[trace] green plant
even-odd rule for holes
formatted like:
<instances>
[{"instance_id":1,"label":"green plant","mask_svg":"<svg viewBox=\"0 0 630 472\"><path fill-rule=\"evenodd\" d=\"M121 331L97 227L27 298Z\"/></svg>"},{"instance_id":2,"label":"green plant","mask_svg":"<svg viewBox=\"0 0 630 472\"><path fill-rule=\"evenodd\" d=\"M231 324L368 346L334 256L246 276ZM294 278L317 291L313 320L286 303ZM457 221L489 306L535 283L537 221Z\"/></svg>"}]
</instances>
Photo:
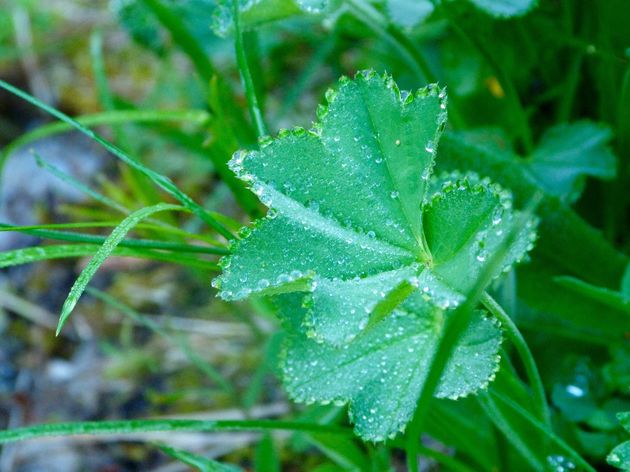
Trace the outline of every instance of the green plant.
<instances>
[{"instance_id":1,"label":"green plant","mask_svg":"<svg viewBox=\"0 0 630 472\"><path fill-rule=\"evenodd\" d=\"M628 467L627 442L623 443L630 401L628 325L630 283L628 210L630 111L629 35L619 23L630 11L622 1L603 2L588 15L579 1L239 0L128 0L111 2L119 23L151 59L167 70L147 100L123 98L108 75L107 27L89 35L88 54L101 111L72 118L3 80L1 87L60 120L15 137L0 153L0 167L26 145L76 129L115 155L121 166L97 183L86 184L51 162L41 150L33 154L40 168L92 200L64 208L63 223L23 225L1 223L0 229L60 242L0 252L2 269L32 262L90 256L62 306L56 334L68 335L74 309L88 303L122 316L119 340L103 333L103 353L119 361L134 382L142 386L144 371L164 373L160 348L137 346L136 330L182 353L192 387L153 393L153 412L179 415L177 396L203 392L194 405L235 407L243 412L243 420L138 419L44 424L0 431L0 444L53 435L250 431L262 434L254 446L234 446L220 462L166 441L152 445L168 456L198 470L240 470L251 463L234 450L244 448L255 470L375 471L420 468L420 459L438 463L441 471L500 470L570 471ZM194 277L207 295L209 277L220 299L203 305L204 316L238 320L250 336L208 355L170 324L153 318L115 291L116 282L145 284L144 278L162 262L181 266L181 294ZM115 273L108 279L97 278L111 255L153 261L134 274ZM271 419L256 419L256 404L282 397L276 378L296 404ZM282 129L289 123L307 123L322 96L312 128ZM178 72L183 54L196 74ZM21 47L0 59L34 53ZM37 19L43 13L25 3L23 7ZM12 303L12 310L25 313L30 305ZM95 277L101 290L87 287Z\"/></svg>"},{"instance_id":2,"label":"green plant","mask_svg":"<svg viewBox=\"0 0 630 472\"><path fill-rule=\"evenodd\" d=\"M277 140L261 142L261 151L235 154L230 166L270 210L266 218L240 232L241 239L230 248L231 255L220 261L225 273L214 281L221 297L234 301L252 294L302 293L284 311L289 332L283 360L284 382L291 396L302 402L351 402L350 414L361 437L376 441L395 436L411 419L449 307L458 307L483 270L485 261L496 252L515 225L510 196L500 188L473 176L447 174L431 180L434 158L446 117L446 94L434 85L414 93L400 92L392 79L367 71L358 74L354 80L342 79L338 88L326 93L328 104L318 110L319 121L312 130L281 131ZM497 325L478 312L443 376L436 395L456 399L486 385L497 369L500 334ZM507 270L533 246L532 222L528 222L510 245L506 255L493 265L493 276ZM277 302L283 305L283 296L277 295Z\"/></svg>"}]
</instances>

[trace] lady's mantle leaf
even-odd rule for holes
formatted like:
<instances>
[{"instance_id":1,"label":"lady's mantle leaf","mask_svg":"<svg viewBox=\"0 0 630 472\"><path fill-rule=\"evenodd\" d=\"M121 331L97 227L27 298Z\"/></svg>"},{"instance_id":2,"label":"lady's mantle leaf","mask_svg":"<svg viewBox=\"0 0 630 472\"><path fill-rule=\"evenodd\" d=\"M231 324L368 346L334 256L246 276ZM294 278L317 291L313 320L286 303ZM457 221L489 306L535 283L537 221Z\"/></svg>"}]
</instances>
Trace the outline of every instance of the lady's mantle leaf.
<instances>
[{"instance_id":1,"label":"lady's mantle leaf","mask_svg":"<svg viewBox=\"0 0 630 472\"><path fill-rule=\"evenodd\" d=\"M291 397L300 402L334 402L340 404L350 403L350 413L357 433L366 440L379 441L402 430L413 414L442 326L444 312L424 303L418 293L390 316L342 348L320 344L296 332L289 335L283 358L284 384ZM501 341L500 331L494 322L477 312L473 322L456 349L436 394L440 397L457 398L476 390L489 382L498 367L498 351Z\"/></svg>"},{"instance_id":2,"label":"lady's mantle leaf","mask_svg":"<svg viewBox=\"0 0 630 472\"><path fill-rule=\"evenodd\" d=\"M327 94L329 105L320 112L321 123L313 131L295 130L281 134L278 139L263 144L261 150L235 156L231 166L271 210L267 218L257 223L252 231L232 248L233 257L224 260L224 273L215 283L221 290L220 295L226 299L237 299L300 279L310 274L331 280L352 280L409 267L429 258L422 235L422 205L427 189L437 139L445 120L444 94L435 87L424 89L403 99L392 80L370 73L357 75L356 80L342 80L338 90Z\"/></svg>"},{"instance_id":3,"label":"lady's mantle leaf","mask_svg":"<svg viewBox=\"0 0 630 472\"><path fill-rule=\"evenodd\" d=\"M500 245L515 221L509 193L473 175L450 174L430 179L437 143L445 121L445 93L432 85L413 94L401 93L391 79L368 72L358 74L354 80L342 79L337 90L326 93L328 105L319 109L319 121L312 130L297 129L280 133L279 138L263 140L260 151L236 154L230 165L270 209L266 218L243 230L231 249L232 255L222 260L223 274L213 282L224 299L237 301L253 293L283 295L291 309L281 310L290 335L285 366L287 388L297 398L316 401L351 401L359 433L372 440L395 433L408 421L425 374L423 367L431 357L446 309L455 307L476 279L486 258ZM471 393L487 383L495 369L500 333L496 326L480 318L466 339L477 339L482 332L483 342L462 345L455 351L460 353L443 380L440 395L454 397ZM533 231L529 226L518 236L497 272L503 271L522 258L532 245ZM381 396L395 402L397 384L410 386L400 404L386 406L397 413L385 423L366 414L384 406ZM353 377L351 384L329 389L335 378L342 379L346 363L367 373ZM390 371L400 376L375 396L366 393L377 391L370 385ZM329 381L318 382L308 368L326 362ZM392 357L392 364L375 365L372 350ZM360 423L357 411L371 419ZM294 367L308 358L303 370ZM385 342L395 335L395 344Z\"/></svg>"},{"instance_id":4,"label":"lady's mantle leaf","mask_svg":"<svg viewBox=\"0 0 630 472\"><path fill-rule=\"evenodd\" d=\"M429 180L438 138L445 121L445 93L433 86L412 94L400 93L392 79L368 72L358 74L355 80L342 79L338 90L327 93L328 106L320 109L320 122L310 131L299 129L281 133L278 139L263 141L260 151L236 154L230 165L270 209L268 216L242 232L242 239L232 246L232 255L222 261L224 272L214 283L223 298L229 300L243 299L252 293L273 293L303 290L314 292L308 303L311 313L306 322L313 337L338 344L350 340L367 324L370 313L388 294L403 282L422 288L425 296L443 308L456 305L474 279L486 257L500 242L512 223L510 197L498 188L473 176L445 176L433 182ZM525 232L514 245L501 270L521 258L531 244L531 233Z\"/></svg>"}]
</instances>

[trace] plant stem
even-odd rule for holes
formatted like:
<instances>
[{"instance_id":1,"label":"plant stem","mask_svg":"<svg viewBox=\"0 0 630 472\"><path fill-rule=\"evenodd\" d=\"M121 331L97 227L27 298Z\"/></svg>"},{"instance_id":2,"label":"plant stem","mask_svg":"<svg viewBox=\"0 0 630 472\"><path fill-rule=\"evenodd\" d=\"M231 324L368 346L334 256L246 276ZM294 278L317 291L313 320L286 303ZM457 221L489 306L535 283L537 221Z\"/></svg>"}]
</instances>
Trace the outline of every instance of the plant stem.
<instances>
[{"instance_id":1,"label":"plant stem","mask_svg":"<svg viewBox=\"0 0 630 472\"><path fill-rule=\"evenodd\" d=\"M543 384L533 356L525 340L512 319L494 299L485 291L481 296L481 302L492 315L499 320L505 329L507 337L514 346L521 359L530 383L540 421L551 429L550 415Z\"/></svg>"},{"instance_id":2,"label":"plant stem","mask_svg":"<svg viewBox=\"0 0 630 472\"><path fill-rule=\"evenodd\" d=\"M259 138L260 137L268 134L267 128L259 105L244 46L242 33L240 23L240 10L238 0L232 0L234 29L235 41L235 48L237 61L246 95L247 103L250 114Z\"/></svg>"}]
</instances>

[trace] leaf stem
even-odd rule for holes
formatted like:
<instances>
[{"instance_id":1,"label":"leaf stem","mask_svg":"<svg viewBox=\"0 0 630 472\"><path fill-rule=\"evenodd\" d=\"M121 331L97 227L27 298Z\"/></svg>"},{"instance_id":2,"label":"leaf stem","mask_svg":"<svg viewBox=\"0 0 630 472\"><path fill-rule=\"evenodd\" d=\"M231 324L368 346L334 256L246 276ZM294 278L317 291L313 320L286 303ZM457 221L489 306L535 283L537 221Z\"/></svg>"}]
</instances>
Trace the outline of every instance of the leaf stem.
<instances>
[{"instance_id":1,"label":"leaf stem","mask_svg":"<svg viewBox=\"0 0 630 472\"><path fill-rule=\"evenodd\" d=\"M232 0L234 29L236 58L245 91L249 111L259 137L267 135L268 133L258 101L252 77L245 50L240 22L240 10L238 0Z\"/></svg>"},{"instance_id":2,"label":"leaf stem","mask_svg":"<svg viewBox=\"0 0 630 472\"><path fill-rule=\"evenodd\" d=\"M494 299L485 291L481 296L481 302L492 315L499 320L505 329L507 337L514 346L520 357L528 377L538 412L540 421L551 429L550 415L543 384L533 356L525 340L512 319Z\"/></svg>"},{"instance_id":3,"label":"leaf stem","mask_svg":"<svg viewBox=\"0 0 630 472\"><path fill-rule=\"evenodd\" d=\"M432 72L427 62L417 49L412 45L408 38L394 27L393 28L380 12L371 5L361 0L348 0L347 3L349 4L354 15L367 26L397 49L402 58L405 59L414 71L414 74L429 82L436 82L436 78Z\"/></svg>"}]
</instances>

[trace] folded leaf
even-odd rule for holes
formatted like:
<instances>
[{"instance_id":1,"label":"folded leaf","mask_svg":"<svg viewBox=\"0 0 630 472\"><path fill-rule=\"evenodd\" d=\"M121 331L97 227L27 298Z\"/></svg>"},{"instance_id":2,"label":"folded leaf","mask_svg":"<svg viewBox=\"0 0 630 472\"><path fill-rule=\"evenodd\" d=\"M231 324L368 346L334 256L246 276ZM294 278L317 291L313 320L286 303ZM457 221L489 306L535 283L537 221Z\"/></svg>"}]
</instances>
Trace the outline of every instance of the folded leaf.
<instances>
[{"instance_id":1,"label":"folded leaf","mask_svg":"<svg viewBox=\"0 0 630 472\"><path fill-rule=\"evenodd\" d=\"M454 290L464 293L470 289L482 269L484 261L496 251L514 223L514 216L516 212L512 211L511 195L495 184L480 180L474 175L461 176L447 174L441 178L442 187L425 206L423 218L424 230L428 246L432 256L433 272ZM525 229L519 234L500 268L501 271L508 269L512 264L519 261L527 251L533 248L534 234L532 230L534 222L530 220Z\"/></svg>"}]
</instances>

